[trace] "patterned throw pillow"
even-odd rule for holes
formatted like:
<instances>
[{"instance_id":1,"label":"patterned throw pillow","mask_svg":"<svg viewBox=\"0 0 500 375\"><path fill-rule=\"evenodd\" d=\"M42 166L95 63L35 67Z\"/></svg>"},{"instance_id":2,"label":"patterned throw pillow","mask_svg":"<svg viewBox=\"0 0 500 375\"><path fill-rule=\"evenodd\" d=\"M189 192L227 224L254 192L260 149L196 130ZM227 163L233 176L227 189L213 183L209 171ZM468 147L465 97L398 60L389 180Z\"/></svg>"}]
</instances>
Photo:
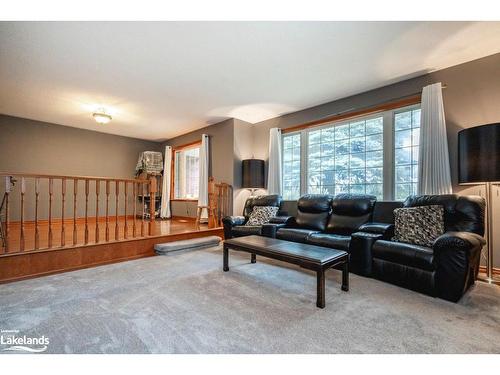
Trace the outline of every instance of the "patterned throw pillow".
<instances>
[{"instance_id":1,"label":"patterned throw pillow","mask_svg":"<svg viewBox=\"0 0 500 375\"><path fill-rule=\"evenodd\" d=\"M440 205L431 205L427 206L423 206L407 208L399 208L394 210L395 222L395 235L392 240L402 242L424 246L431 247L436 239L438 237L444 233L444 208Z\"/></svg>"},{"instance_id":2,"label":"patterned throw pillow","mask_svg":"<svg viewBox=\"0 0 500 375\"><path fill-rule=\"evenodd\" d=\"M271 206L255 206L252 211L250 215L249 219L245 225L250 226L262 225L268 223L272 217L275 217L278 211L279 207Z\"/></svg>"}]
</instances>

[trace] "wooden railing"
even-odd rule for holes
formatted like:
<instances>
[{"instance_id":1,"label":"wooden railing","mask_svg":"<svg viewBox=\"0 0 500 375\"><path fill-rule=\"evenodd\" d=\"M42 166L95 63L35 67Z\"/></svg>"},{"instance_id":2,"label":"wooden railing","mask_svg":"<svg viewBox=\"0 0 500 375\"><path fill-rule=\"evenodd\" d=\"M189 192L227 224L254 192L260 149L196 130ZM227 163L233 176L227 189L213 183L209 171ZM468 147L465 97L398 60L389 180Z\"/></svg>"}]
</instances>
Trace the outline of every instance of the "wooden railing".
<instances>
[{"instance_id":1,"label":"wooden railing","mask_svg":"<svg viewBox=\"0 0 500 375\"><path fill-rule=\"evenodd\" d=\"M4 189L0 190L3 196L0 212L1 236L0 253L11 253L75 246L84 244L118 241L125 239L155 235L155 198L158 184L154 177L148 180L79 176L72 176L14 173L0 173L0 177L3 181ZM151 199L149 219L146 222L145 199ZM141 208L136 208L140 202ZM68 204L70 199L72 204Z\"/></svg>"}]
</instances>

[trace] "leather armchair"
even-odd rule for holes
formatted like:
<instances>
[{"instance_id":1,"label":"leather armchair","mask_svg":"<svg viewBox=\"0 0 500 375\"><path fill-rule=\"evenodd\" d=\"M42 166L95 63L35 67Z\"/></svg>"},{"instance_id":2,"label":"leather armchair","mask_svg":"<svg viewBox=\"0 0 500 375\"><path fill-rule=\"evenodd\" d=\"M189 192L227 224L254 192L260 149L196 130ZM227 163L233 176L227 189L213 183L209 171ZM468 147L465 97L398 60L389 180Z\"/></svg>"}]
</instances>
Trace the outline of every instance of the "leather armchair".
<instances>
[{"instance_id":1,"label":"leather armchair","mask_svg":"<svg viewBox=\"0 0 500 375\"><path fill-rule=\"evenodd\" d=\"M410 196L403 203L403 207L412 207L430 205L441 205L444 209L444 221L445 233L436 239L432 247L428 247L405 243L391 241L393 228L389 225L385 227L371 222L359 228L367 233L377 233L383 237L374 242L371 251L373 257L371 275L375 278L454 302L457 302L470 286L474 283L478 273L481 249L485 242L482 237L484 233L484 213L485 203L483 198L475 196L461 196L451 194L447 195L432 195Z\"/></svg>"},{"instance_id":2,"label":"leather armchair","mask_svg":"<svg viewBox=\"0 0 500 375\"><path fill-rule=\"evenodd\" d=\"M227 239L249 235L261 235L262 230L262 226L247 226L245 225L252 211L255 206L271 206L280 207L282 200L281 196L277 195L263 195L259 196L248 198L245 204L242 216L227 216L222 219L225 239Z\"/></svg>"}]
</instances>

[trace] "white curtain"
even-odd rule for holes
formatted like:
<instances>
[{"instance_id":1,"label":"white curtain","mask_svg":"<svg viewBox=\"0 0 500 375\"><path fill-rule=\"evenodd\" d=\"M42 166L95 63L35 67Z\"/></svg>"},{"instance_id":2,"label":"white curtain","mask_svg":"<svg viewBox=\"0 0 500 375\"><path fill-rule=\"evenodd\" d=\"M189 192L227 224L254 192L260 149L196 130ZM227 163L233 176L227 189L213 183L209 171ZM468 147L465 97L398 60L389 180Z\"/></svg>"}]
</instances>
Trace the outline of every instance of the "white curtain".
<instances>
[{"instance_id":1,"label":"white curtain","mask_svg":"<svg viewBox=\"0 0 500 375\"><path fill-rule=\"evenodd\" d=\"M448 147L445 118L442 94L442 88L441 81L423 88L421 102L421 116L419 148L418 179L418 186L417 190L418 194L448 194L452 193Z\"/></svg>"},{"instance_id":2,"label":"white curtain","mask_svg":"<svg viewBox=\"0 0 500 375\"><path fill-rule=\"evenodd\" d=\"M172 152L172 146L166 146L165 149L164 164L163 173L162 192L161 205L161 209L160 214L161 218L171 218L170 201L171 174Z\"/></svg>"},{"instance_id":3,"label":"white curtain","mask_svg":"<svg viewBox=\"0 0 500 375\"><path fill-rule=\"evenodd\" d=\"M198 206L208 206L208 190L209 168L209 136L203 133L202 138L202 142L200 150L199 161L199 189ZM205 209L203 209L201 215L201 222L208 222L208 211Z\"/></svg>"},{"instance_id":4,"label":"white curtain","mask_svg":"<svg viewBox=\"0 0 500 375\"><path fill-rule=\"evenodd\" d=\"M269 150L268 173L268 187L267 189L269 194L275 194L282 195L282 160L281 144L282 146L281 137L281 128L270 128Z\"/></svg>"}]
</instances>

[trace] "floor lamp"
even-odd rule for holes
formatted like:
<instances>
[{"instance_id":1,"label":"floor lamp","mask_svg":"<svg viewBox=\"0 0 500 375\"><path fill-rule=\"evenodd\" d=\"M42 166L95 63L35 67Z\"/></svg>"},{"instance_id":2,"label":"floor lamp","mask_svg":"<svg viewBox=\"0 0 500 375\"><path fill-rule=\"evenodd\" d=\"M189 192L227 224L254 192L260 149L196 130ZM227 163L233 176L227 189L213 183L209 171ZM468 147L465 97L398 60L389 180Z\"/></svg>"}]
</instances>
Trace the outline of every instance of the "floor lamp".
<instances>
[{"instance_id":1,"label":"floor lamp","mask_svg":"<svg viewBox=\"0 0 500 375\"><path fill-rule=\"evenodd\" d=\"M500 280L496 279L493 273L493 248L492 239L493 235L492 214L492 185L498 184L500 180L500 123L495 123L464 129L458 133L459 184L485 184L486 192L487 228L487 254L486 277L485 281L492 283L499 284Z\"/></svg>"}]
</instances>

